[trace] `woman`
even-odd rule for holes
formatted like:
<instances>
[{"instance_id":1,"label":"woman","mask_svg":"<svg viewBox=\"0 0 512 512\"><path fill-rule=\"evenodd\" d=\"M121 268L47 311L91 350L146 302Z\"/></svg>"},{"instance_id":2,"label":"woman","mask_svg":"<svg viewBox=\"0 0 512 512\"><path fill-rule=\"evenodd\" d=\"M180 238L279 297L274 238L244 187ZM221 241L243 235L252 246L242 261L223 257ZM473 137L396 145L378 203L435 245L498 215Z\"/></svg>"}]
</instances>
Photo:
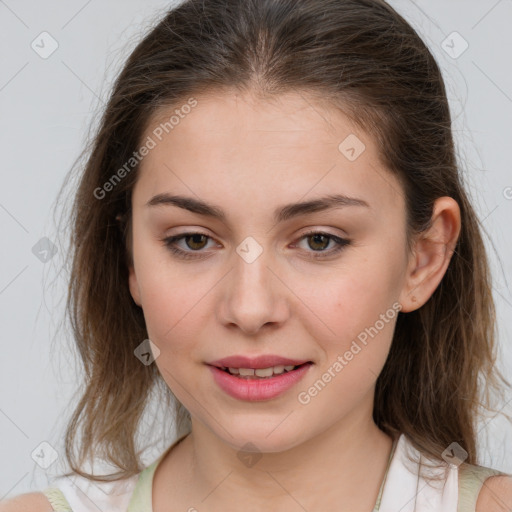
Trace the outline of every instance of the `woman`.
<instances>
[{"instance_id":1,"label":"woman","mask_svg":"<svg viewBox=\"0 0 512 512\"><path fill-rule=\"evenodd\" d=\"M497 390L501 377L494 366L493 307L486 256L476 216L459 177L444 83L437 63L416 32L394 10L381 0L189 0L172 9L133 51L116 82L86 164L74 202L69 309L86 376L86 389L67 429L67 455L72 471L44 492L17 498L19 505L34 510L222 511L239 509L260 510L499 511L512 504L511 476L477 464L475 421L480 406L478 375ZM136 432L152 389L164 382L168 393L165 408L175 405L178 439L152 464L144 469L135 450ZM104 459L120 469L106 479L83 470L85 460ZM16 510L16 499L3 510Z\"/></svg>"}]
</instances>

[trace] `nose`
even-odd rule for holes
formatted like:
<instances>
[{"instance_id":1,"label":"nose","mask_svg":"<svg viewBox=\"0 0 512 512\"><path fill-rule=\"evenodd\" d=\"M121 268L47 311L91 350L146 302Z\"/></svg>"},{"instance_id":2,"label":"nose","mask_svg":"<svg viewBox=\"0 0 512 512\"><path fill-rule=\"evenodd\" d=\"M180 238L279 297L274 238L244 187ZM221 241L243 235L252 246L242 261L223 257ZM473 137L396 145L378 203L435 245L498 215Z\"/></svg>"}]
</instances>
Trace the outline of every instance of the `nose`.
<instances>
[{"instance_id":1,"label":"nose","mask_svg":"<svg viewBox=\"0 0 512 512\"><path fill-rule=\"evenodd\" d=\"M256 334L265 326L276 328L284 323L289 315L289 305L286 296L288 289L279 278L278 273L272 266L271 258L266 257L268 251L264 251L254 261L249 262L237 254L234 255L234 267L228 274L224 280L224 286L219 304L218 313L219 320L226 326L236 326L246 334Z\"/></svg>"}]
</instances>

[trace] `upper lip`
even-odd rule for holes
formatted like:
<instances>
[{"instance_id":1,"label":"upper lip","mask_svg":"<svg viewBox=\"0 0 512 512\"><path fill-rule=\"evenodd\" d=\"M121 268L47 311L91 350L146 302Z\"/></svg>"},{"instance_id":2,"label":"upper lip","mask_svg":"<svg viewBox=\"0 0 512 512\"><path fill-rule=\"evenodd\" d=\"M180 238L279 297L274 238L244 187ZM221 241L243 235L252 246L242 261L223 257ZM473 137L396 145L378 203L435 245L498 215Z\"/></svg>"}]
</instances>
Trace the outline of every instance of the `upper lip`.
<instances>
[{"instance_id":1,"label":"upper lip","mask_svg":"<svg viewBox=\"0 0 512 512\"><path fill-rule=\"evenodd\" d=\"M221 368L223 367L228 368L251 368L256 369L267 368L280 365L288 366L289 365L297 366L311 361L304 359L291 359L276 355L262 355L255 357L251 357L240 355L235 355L213 361L207 364Z\"/></svg>"}]
</instances>

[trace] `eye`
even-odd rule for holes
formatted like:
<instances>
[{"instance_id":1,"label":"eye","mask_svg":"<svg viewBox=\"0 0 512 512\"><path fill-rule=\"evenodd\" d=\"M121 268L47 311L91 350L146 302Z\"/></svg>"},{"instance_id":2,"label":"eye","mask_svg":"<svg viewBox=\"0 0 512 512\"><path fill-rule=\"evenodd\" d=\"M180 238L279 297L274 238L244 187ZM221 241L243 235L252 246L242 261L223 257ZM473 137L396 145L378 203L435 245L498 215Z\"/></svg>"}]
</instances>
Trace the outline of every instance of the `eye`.
<instances>
[{"instance_id":1,"label":"eye","mask_svg":"<svg viewBox=\"0 0 512 512\"><path fill-rule=\"evenodd\" d=\"M205 254L195 254L205 247L205 242L212 237L200 232L191 232L165 238L163 241L168 249L174 254L184 259L193 258L200 258L205 256ZM192 251L185 250L181 248L177 247L177 242L183 240L188 248L192 249Z\"/></svg>"},{"instance_id":2,"label":"eye","mask_svg":"<svg viewBox=\"0 0 512 512\"><path fill-rule=\"evenodd\" d=\"M184 259L201 258L208 257L208 252L202 251L206 246L208 239L212 239L210 236L200 232L190 232L165 238L162 240L169 251L180 258ZM307 251L312 258L323 258L332 256L344 249L344 247L350 244L350 240L341 238L329 233L318 231L311 231L302 235L299 240L305 240L312 251ZM183 240L185 244L185 248L181 248L176 244ZM324 250L333 242L334 247L328 250Z\"/></svg>"},{"instance_id":3,"label":"eye","mask_svg":"<svg viewBox=\"0 0 512 512\"><path fill-rule=\"evenodd\" d=\"M311 256L314 258L320 258L329 257L338 253L350 244L350 240L341 238L329 233L318 231L311 231L301 235L303 236L299 239L307 241L307 246L313 249ZM330 242L333 242L334 247L326 251L325 249L329 246Z\"/></svg>"}]
</instances>

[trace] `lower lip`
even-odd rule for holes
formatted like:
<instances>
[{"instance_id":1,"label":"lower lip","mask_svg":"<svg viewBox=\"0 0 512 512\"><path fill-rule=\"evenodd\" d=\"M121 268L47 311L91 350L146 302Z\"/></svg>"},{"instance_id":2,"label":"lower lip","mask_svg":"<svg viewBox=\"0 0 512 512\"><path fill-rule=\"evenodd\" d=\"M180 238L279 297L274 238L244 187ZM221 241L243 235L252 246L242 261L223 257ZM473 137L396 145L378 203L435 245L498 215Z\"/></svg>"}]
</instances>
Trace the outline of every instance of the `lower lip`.
<instances>
[{"instance_id":1,"label":"lower lip","mask_svg":"<svg viewBox=\"0 0 512 512\"><path fill-rule=\"evenodd\" d=\"M221 389L234 398L247 401L262 401L272 399L280 395L289 389L301 380L312 365L312 363L306 363L294 370L268 378L246 379L235 376L214 366L209 366L215 381Z\"/></svg>"}]
</instances>

